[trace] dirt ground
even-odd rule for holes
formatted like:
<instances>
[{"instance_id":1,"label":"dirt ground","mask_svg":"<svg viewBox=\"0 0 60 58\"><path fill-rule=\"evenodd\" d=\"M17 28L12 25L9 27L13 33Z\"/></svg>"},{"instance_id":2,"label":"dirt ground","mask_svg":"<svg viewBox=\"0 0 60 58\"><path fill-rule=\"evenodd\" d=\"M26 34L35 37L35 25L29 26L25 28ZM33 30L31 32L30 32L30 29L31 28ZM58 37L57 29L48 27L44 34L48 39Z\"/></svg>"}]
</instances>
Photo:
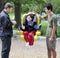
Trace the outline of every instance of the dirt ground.
<instances>
[{"instance_id":1,"label":"dirt ground","mask_svg":"<svg viewBox=\"0 0 60 58\"><path fill-rule=\"evenodd\" d=\"M47 58L47 54L46 45L45 39L41 40L43 39L37 40L36 43L35 41L33 46L29 48L25 46L25 42L21 41L21 40L16 38L12 38L12 42L10 54L10 58ZM57 58L60 58L60 39L58 40L57 41L56 49L57 51ZM1 39L0 41L0 56L1 54ZM0 57L1 58L1 55Z\"/></svg>"}]
</instances>

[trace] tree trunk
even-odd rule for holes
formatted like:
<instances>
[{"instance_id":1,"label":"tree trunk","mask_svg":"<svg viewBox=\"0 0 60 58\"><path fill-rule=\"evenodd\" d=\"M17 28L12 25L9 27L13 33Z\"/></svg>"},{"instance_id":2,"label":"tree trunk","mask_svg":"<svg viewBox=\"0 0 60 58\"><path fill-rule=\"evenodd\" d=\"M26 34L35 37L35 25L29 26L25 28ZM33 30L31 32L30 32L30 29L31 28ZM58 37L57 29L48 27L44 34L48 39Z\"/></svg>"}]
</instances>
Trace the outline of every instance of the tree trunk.
<instances>
[{"instance_id":1,"label":"tree trunk","mask_svg":"<svg viewBox=\"0 0 60 58\"><path fill-rule=\"evenodd\" d=\"M15 10L15 19L17 23L16 27L18 27L18 25L21 25L21 6L20 2L16 3L17 2L14 2Z\"/></svg>"},{"instance_id":2,"label":"tree trunk","mask_svg":"<svg viewBox=\"0 0 60 58\"><path fill-rule=\"evenodd\" d=\"M3 10L4 6L4 0L0 0L0 12Z\"/></svg>"}]
</instances>

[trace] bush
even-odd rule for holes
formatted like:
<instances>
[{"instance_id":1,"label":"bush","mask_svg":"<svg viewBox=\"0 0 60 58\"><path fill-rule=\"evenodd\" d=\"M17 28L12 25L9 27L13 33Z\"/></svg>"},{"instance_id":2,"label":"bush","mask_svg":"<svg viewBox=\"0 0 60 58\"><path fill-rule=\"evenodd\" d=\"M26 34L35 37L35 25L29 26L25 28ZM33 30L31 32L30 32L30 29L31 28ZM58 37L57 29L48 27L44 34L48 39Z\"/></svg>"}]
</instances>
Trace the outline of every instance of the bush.
<instances>
[{"instance_id":1,"label":"bush","mask_svg":"<svg viewBox=\"0 0 60 58\"><path fill-rule=\"evenodd\" d=\"M46 24L45 20L42 20L41 22L42 26L40 32L41 30L41 35L44 36L45 36L47 27L47 22ZM60 26L57 26L57 37L60 37Z\"/></svg>"},{"instance_id":2,"label":"bush","mask_svg":"<svg viewBox=\"0 0 60 58\"><path fill-rule=\"evenodd\" d=\"M60 26L58 26L57 29L57 37L60 37Z\"/></svg>"},{"instance_id":3,"label":"bush","mask_svg":"<svg viewBox=\"0 0 60 58\"><path fill-rule=\"evenodd\" d=\"M44 19L43 21L42 19L41 24L42 26L40 32L41 30L41 35L44 36L45 36L47 27L47 24Z\"/></svg>"}]
</instances>

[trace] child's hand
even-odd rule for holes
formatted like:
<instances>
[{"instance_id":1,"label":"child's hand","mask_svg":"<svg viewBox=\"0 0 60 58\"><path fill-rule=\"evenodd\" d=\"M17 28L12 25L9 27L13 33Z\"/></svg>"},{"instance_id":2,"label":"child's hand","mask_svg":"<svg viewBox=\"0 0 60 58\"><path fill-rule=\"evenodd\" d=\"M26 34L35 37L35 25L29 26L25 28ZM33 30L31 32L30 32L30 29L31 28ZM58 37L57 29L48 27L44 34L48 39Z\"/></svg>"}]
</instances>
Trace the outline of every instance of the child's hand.
<instances>
[{"instance_id":1,"label":"child's hand","mask_svg":"<svg viewBox=\"0 0 60 58\"><path fill-rule=\"evenodd\" d=\"M18 26L18 29L21 30L21 26Z\"/></svg>"}]
</instances>

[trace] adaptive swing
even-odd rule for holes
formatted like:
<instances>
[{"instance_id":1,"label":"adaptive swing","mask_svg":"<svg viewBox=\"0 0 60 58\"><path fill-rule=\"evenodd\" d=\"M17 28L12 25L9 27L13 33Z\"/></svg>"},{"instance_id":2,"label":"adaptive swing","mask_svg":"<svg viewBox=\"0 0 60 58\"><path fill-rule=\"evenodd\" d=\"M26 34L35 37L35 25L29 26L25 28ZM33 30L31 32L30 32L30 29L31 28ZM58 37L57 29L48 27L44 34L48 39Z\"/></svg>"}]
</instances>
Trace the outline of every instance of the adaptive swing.
<instances>
[{"instance_id":1,"label":"adaptive swing","mask_svg":"<svg viewBox=\"0 0 60 58\"><path fill-rule=\"evenodd\" d=\"M27 33L24 31L28 31L28 33L31 31L33 31L33 35L32 33L34 41L36 41L37 40L39 35L41 35L41 32L39 30L41 26L39 23L40 19L38 14L33 12L29 12L29 13L23 15L21 21L21 25L23 25L18 27L19 29L18 33L19 33L22 40L25 41L24 32ZM32 19L31 22L28 23L27 20L29 21L30 20L29 15ZM25 25L24 26L24 24L25 24ZM28 27L27 28L27 26L28 26ZM27 34L27 36L28 36L28 35Z\"/></svg>"}]
</instances>

